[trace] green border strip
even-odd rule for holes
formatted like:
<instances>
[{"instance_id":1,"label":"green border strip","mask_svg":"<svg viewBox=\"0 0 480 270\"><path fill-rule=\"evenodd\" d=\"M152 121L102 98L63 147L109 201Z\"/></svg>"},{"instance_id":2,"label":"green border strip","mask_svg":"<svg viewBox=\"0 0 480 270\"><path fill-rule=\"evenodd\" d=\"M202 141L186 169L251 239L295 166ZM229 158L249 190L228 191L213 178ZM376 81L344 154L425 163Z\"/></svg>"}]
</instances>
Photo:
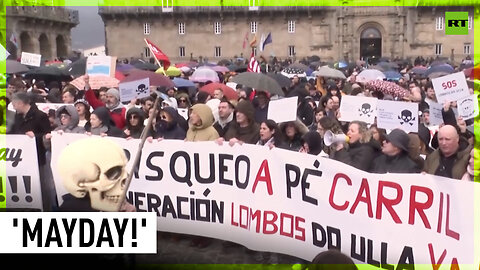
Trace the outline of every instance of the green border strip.
<instances>
[{"instance_id":1,"label":"green border strip","mask_svg":"<svg viewBox=\"0 0 480 270\"><path fill-rule=\"evenodd\" d=\"M474 11L478 18L480 11L480 3L475 0L401 0L397 1L385 0L362 0L358 1L338 0L322 0L318 1L308 0L298 0L294 1L284 0L259 0L261 6L460 6L475 6ZM0 0L2 7L0 11L0 30L1 36L5 38L0 41L5 48L6 38L6 23L5 6L29 6L33 5L40 6L126 6L154 6L161 5L162 2L158 0L125 0L121 1L111 0L54 0L48 1L44 0L40 1L24 0ZM182 0L173 0L174 6L218 6L222 4L225 6L248 6L250 1L244 0L238 1L234 0L216 1L196 0L192 1ZM475 228L475 238L480 240L480 197L480 188L475 188L475 204L474 208ZM474 21L474 61L477 66L480 62L480 18ZM195 268L209 269L214 268L250 268L254 265L199 265ZM480 117L475 118L475 137L480 134ZM0 177L6 179L6 172L5 161L0 164ZM192 265L170 265L168 268L180 269L185 268L192 268ZM0 148L6 147L5 135L0 134ZM431 269L432 265L415 265L415 269ZM480 258L480 243L475 243L475 252ZM4 61L0 63L0 72L5 74L6 69ZM0 195L6 197L6 184L3 180L3 191ZM373 269L368 265L358 265L359 269ZM287 269L286 265L278 265L277 269ZM0 202L0 209L5 209L5 202ZM480 95L479 87L476 87L475 92ZM476 143L475 148L480 150L480 144ZM469 265L460 265L461 268ZM477 264L473 268L476 270ZM480 79L476 77L475 81Z\"/></svg>"}]
</instances>

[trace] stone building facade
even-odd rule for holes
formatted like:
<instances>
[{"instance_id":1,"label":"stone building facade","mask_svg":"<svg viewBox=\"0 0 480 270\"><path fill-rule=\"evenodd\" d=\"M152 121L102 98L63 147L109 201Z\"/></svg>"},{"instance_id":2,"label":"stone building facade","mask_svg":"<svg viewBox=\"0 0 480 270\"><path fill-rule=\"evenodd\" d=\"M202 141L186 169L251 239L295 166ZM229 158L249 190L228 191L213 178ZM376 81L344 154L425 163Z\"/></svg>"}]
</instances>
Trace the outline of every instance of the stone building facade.
<instances>
[{"instance_id":1,"label":"stone building facade","mask_svg":"<svg viewBox=\"0 0 480 270\"><path fill-rule=\"evenodd\" d=\"M250 56L249 46L242 48L245 36L252 40L256 31L258 42L262 34L272 33L272 41L261 54L266 58L274 56L281 59L289 57L298 59L318 54L322 61L335 61L341 59L352 61L373 56L390 58L441 57L448 58L457 62L469 55L473 58L473 19L478 19L479 9L472 7L405 7L401 6L383 7L306 7L302 6L284 7L254 7L250 6L238 7L223 6L211 7L100 7L99 13L104 21L107 53L122 58L139 57L148 58L150 54L144 41L145 37L158 46L174 61L187 61L191 59L206 58L212 61L239 56ZM445 11L467 11L469 15L469 34L461 36L445 35Z\"/></svg>"},{"instance_id":2,"label":"stone building facade","mask_svg":"<svg viewBox=\"0 0 480 270\"><path fill-rule=\"evenodd\" d=\"M6 48L15 58L19 58L22 52L41 54L43 60L52 60L56 58L65 57L69 56L71 52L71 29L79 24L78 11L66 9L65 7L31 6L6 6ZM11 41L12 33L16 40L17 46Z\"/></svg>"}]
</instances>

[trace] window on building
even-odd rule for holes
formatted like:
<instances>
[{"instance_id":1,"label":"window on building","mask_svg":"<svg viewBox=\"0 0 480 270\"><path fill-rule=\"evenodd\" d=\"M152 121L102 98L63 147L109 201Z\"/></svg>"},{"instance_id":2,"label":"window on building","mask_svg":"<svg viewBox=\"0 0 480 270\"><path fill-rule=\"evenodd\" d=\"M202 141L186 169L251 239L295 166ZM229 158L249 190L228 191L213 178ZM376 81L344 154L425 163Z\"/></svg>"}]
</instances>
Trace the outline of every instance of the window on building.
<instances>
[{"instance_id":1,"label":"window on building","mask_svg":"<svg viewBox=\"0 0 480 270\"><path fill-rule=\"evenodd\" d=\"M150 24L148 23L144 23L144 35L150 35Z\"/></svg>"},{"instance_id":2,"label":"window on building","mask_svg":"<svg viewBox=\"0 0 480 270\"><path fill-rule=\"evenodd\" d=\"M180 35L186 34L185 33L185 23L181 22L178 24L178 30Z\"/></svg>"},{"instance_id":3,"label":"window on building","mask_svg":"<svg viewBox=\"0 0 480 270\"><path fill-rule=\"evenodd\" d=\"M215 47L215 55L213 56L217 57L221 57L221 47Z\"/></svg>"},{"instance_id":4,"label":"window on building","mask_svg":"<svg viewBox=\"0 0 480 270\"><path fill-rule=\"evenodd\" d=\"M257 22L255 21L251 21L250 23L250 27L251 33L255 34L256 32L257 34Z\"/></svg>"},{"instance_id":5,"label":"window on building","mask_svg":"<svg viewBox=\"0 0 480 270\"><path fill-rule=\"evenodd\" d=\"M173 0L162 0L162 12L173 12Z\"/></svg>"},{"instance_id":6,"label":"window on building","mask_svg":"<svg viewBox=\"0 0 480 270\"><path fill-rule=\"evenodd\" d=\"M442 44L435 44L435 55L441 55L442 53Z\"/></svg>"},{"instance_id":7,"label":"window on building","mask_svg":"<svg viewBox=\"0 0 480 270\"><path fill-rule=\"evenodd\" d=\"M217 34L221 34L221 22L215 22L214 25L214 33Z\"/></svg>"},{"instance_id":8,"label":"window on building","mask_svg":"<svg viewBox=\"0 0 480 270\"><path fill-rule=\"evenodd\" d=\"M436 30L443 30L444 28L444 17L440 16L436 18Z\"/></svg>"},{"instance_id":9,"label":"window on building","mask_svg":"<svg viewBox=\"0 0 480 270\"><path fill-rule=\"evenodd\" d=\"M185 57L185 48L186 47L182 46L180 47L179 48L179 56L181 57Z\"/></svg>"},{"instance_id":10,"label":"window on building","mask_svg":"<svg viewBox=\"0 0 480 270\"><path fill-rule=\"evenodd\" d=\"M288 33L294 33L295 31L295 22L294 20L290 20L289 22L288 20Z\"/></svg>"},{"instance_id":11,"label":"window on building","mask_svg":"<svg viewBox=\"0 0 480 270\"><path fill-rule=\"evenodd\" d=\"M147 47L144 48L144 53L145 57L150 57L150 49Z\"/></svg>"},{"instance_id":12,"label":"window on building","mask_svg":"<svg viewBox=\"0 0 480 270\"><path fill-rule=\"evenodd\" d=\"M473 16L468 16L468 29L472 29L473 23L474 23L473 18Z\"/></svg>"},{"instance_id":13,"label":"window on building","mask_svg":"<svg viewBox=\"0 0 480 270\"><path fill-rule=\"evenodd\" d=\"M296 52L295 54L295 46L291 45L289 46L288 47L288 56L291 57L295 56Z\"/></svg>"},{"instance_id":14,"label":"window on building","mask_svg":"<svg viewBox=\"0 0 480 270\"><path fill-rule=\"evenodd\" d=\"M464 53L465 55L469 55L471 52L471 44L469 43L465 43L464 46Z\"/></svg>"}]
</instances>

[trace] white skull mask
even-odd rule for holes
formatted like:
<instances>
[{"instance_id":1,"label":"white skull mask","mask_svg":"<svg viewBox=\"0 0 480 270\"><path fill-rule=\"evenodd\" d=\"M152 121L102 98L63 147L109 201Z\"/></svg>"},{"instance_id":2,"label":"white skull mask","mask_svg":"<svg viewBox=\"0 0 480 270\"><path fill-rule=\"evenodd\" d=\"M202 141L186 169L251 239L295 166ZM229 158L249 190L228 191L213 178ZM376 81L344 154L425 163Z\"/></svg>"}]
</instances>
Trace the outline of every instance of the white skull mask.
<instances>
[{"instance_id":1,"label":"white skull mask","mask_svg":"<svg viewBox=\"0 0 480 270\"><path fill-rule=\"evenodd\" d=\"M117 211L123 200L122 196L128 174L125 167L128 161L122 148L108 139L98 138L89 138L79 140L67 146L59 156L58 165L58 170L66 189L75 197L82 198L89 194L92 208L101 211Z\"/></svg>"}]
</instances>

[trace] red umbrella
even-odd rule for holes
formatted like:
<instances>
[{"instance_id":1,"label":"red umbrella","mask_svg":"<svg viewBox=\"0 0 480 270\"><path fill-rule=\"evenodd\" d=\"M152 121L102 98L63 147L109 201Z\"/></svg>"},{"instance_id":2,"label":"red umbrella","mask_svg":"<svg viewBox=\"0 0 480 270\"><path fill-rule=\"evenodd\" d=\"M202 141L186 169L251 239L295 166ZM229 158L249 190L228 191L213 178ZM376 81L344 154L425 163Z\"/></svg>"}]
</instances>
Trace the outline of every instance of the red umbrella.
<instances>
[{"instance_id":1,"label":"red umbrella","mask_svg":"<svg viewBox=\"0 0 480 270\"><path fill-rule=\"evenodd\" d=\"M124 79L120 83L128 82L149 78L150 82L150 85L157 86L174 87L174 83L167 77L161 74L150 71L142 70L132 70L128 76Z\"/></svg>"},{"instance_id":2,"label":"red umbrella","mask_svg":"<svg viewBox=\"0 0 480 270\"><path fill-rule=\"evenodd\" d=\"M209 93L212 97L214 93L214 90L219 89L221 89L222 90L225 97L230 100L236 100L238 99L238 95L236 91L232 88L224 84L220 83L210 83L200 88L200 91L203 91Z\"/></svg>"},{"instance_id":3,"label":"red umbrella","mask_svg":"<svg viewBox=\"0 0 480 270\"><path fill-rule=\"evenodd\" d=\"M124 74L122 72L118 71L116 71L115 74L115 78L119 80L120 81L121 81L126 78Z\"/></svg>"}]
</instances>

